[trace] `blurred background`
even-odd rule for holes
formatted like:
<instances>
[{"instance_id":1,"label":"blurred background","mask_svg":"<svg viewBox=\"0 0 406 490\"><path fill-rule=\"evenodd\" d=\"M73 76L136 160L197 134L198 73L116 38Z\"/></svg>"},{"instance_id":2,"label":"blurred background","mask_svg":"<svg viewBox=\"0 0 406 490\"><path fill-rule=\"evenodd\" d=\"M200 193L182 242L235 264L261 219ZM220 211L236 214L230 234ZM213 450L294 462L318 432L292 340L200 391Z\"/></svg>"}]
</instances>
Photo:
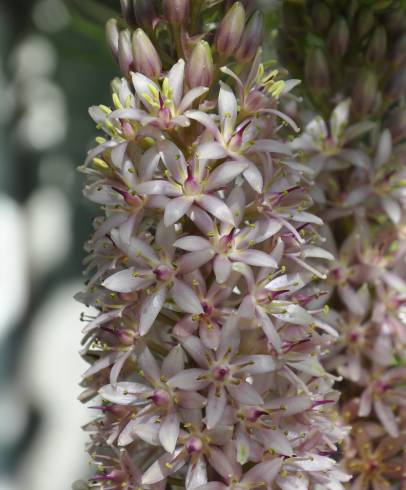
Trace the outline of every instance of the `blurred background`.
<instances>
[{"instance_id":1,"label":"blurred background","mask_svg":"<svg viewBox=\"0 0 406 490\"><path fill-rule=\"evenodd\" d=\"M73 294L82 288L81 265L84 255L82 246L91 230L91 220L98 211L81 196L82 176L75 170L82 162L86 151L92 146L96 131L87 113L89 105L109 102L109 82L118 72L105 46L104 21L118 13L120 0L0 0L0 391L0 490L67 490L75 479L87 474L84 446L86 438L80 428L90 417L90 411L77 401L79 378L85 367L78 354L81 335L80 313L83 308L73 300ZM265 1L268 8L275 6L275 2Z\"/></svg>"}]
</instances>

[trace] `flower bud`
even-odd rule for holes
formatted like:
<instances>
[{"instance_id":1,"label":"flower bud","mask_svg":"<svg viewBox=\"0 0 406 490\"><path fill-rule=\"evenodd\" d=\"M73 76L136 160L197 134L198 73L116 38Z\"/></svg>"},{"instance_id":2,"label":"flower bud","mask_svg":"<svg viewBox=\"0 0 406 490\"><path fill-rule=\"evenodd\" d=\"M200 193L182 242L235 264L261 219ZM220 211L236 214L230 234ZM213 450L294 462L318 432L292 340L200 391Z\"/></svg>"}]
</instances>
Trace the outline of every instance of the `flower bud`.
<instances>
[{"instance_id":1,"label":"flower bud","mask_svg":"<svg viewBox=\"0 0 406 490\"><path fill-rule=\"evenodd\" d=\"M119 32L117 23L116 19L109 19L106 25L106 35L107 43L109 47L116 62L118 62L119 42Z\"/></svg>"},{"instance_id":2,"label":"flower bud","mask_svg":"<svg viewBox=\"0 0 406 490\"><path fill-rule=\"evenodd\" d=\"M134 11L136 20L138 26L142 27L144 30L148 31L154 28L159 18L159 17L155 8L153 0L133 0L134 4Z\"/></svg>"},{"instance_id":3,"label":"flower bud","mask_svg":"<svg viewBox=\"0 0 406 490\"><path fill-rule=\"evenodd\" d=\"M244 29L245 21L245 10L241 2L235 2L227 13L221 23L218 30L216 40L216 47L221 56L227 57L233 54L239 43Z\"/></svg>"},{"instance_id":4,"label":"flower bud","mask_svg":"<svg viewBox=\"0 0 406 490\"><path fill-rule=\"evenodd\" d=\"M406 90L406 68L401 69L403 70L398 71L390 78L385 87L385 94L386 98L390 101L394 101L398 99L403 96Z\"/></svg>"},{"instance_id":5,"label":"flower bud","mask_svg":"<svg viewBox=\"0 0 406 490\"><path fill-rule=\"evenodd\" d=\"M190 89L201 86L209 87L213 81L214 71L214 65L210 45L205 41L199 41L194 48L186 65L186 79Z\"/></svg>"},{"instance_id":6,"label":"flower bud","mask_svg":"<svg viewBox=\"0 0 406 490\"><path fill-rule=\"evenodd\" d=\"M355 80L355 81L352 93L352 105L354 112L360 115L367 114L372 109L377 95L378 87L377 77L376 77L375 73L369 70L366 70L359 73Z\"/></svg>"},{"instance_id":7,"label":"flower bud","mask_svg":"<svg viewBox=\"0 0 406 490\"><path fill-rule=\"evenodd\" d=\"M401 66L406 62L406 34L404 34L396 40L390 54L390 59L391 61L396 67Z\"/></svg>"},{"instance_id":8,"label":"flower bud","mask_svg":"<svg viewBox=\"0 0 406 490\"><path fill-rule=\"evenodd\" d=\"M366 54L366 59L371 63L376 63L380 61L384 58L386 52L387 44L387 37L385 28L382 26L377 26L374 30L372 34L371 38L368 44Z\"/></svg>"},{"instance_id":9,"label":"flower bud","mask_svg":"<svg viewBox=\"0 0 406 490\"><path fill-rule=\"evenodd\" d=\"M308 53L306 57L305 66L305 76L306 82L312 90L317 91L324 91L327 89L329 82L329 70L325 56L323 50L319 48L312 48Z\"/></svg>"},{"instance_id":10,"label":"flower bud","mask_svg":"<svg viewBox=\"0 0 406 490\"><path fill-rule=\"evenodd\" d=\"M118 45L118 60L120 69L125 77L129 76L130 71L134 69L134 61L132 48L131 41L131 36L130 31L127 29L120 32L119 36Z\"/></svg>"},{"instance_id":11,"label":"flower bud","mask_svg":"<svg viewBox=\"0 0 406 490\"><path fill-rule=\"evenodd\" d=\"M355 26L355 31L358 37L362 38L370 32L374 25L375 20L374 15L371 8L366 7L361 9L358 14L356 19Z\"/></svg>"},{"instance_id":12,"label":"flower bud","mask_svg":"<svg viewBox=\"0 0 406 490\"><path fill-rule=\"evenodd\" d=\"M391 114L386 122L386 127L391 131L392 139L395 143L405 138L406 136L406 111L404 107L401 107Z\"/></svg>"},{"instance_id":13,"label":"flower bud","mask_svg":"<svg viewBox=\"0 0 406 490\"><path fill-rule=\"evenodd\" d=\"M261 12L256 11L251 17L247 24L242 37L241 42L236 52L235 56L239 63L245 63L250 61L255 55L262 41L263 36L264 26L263 16Z\"/></svg>"},{"instance_id":14,"label":"flower bud","mask_svg":"<svg viewBox=\"0 0 406 490\"><path fill-rule=\"evenodd\" d=\"M331 18L331 14L328 6L324 3L319 3L313 6L312 13L313 25L317 31L325 31L329 27Z\"/></svg>"},{"instance_id":15,"label":"flower bud","mask_svg":"<svg viewBox=\"0 0 406 490\"><path fill-rule=\"evenodd\" d=\"M340 58L344 55L348 48L349 40L349 29L346 21L344 17L339 17L334 23L331 28L328 36L327 45L330 51L336 58Z\"/></svg>"},{"instance_id":16,"label":"flower bud","mask_svg":"<svg viewBox=\"0 0 406 490\"><path fill-rule=\"evenodd\" d=\"M161 73L162 67L161 61L159 55L152 42L142 29L138 28L134 33L132 39L136 70L142 73L146 76L153 79L159 77Z\"/></svg>"},{"instance_id":17,"label":"flower bud","mask_svg":"<svg viewBox=\"0 0 406 490\"><path fill-rule=\"evenodd\" d=\"M128 25L133 26L135 26L136 22L135 17L133 5L133 0L120 0L122 14L124 18Z\"/></svg>"},{"instance_id":18,"label":"flower bud","mask_svg":"<svg viewBox=\"0 0 406 490\"><path fill-rule=\"evenodd\" d=\"M187 17L189 13L189 0L164 0L164 10L165 16L169 21L171 23L175 25L182 25Z\"/></svg>"}]
</instances>

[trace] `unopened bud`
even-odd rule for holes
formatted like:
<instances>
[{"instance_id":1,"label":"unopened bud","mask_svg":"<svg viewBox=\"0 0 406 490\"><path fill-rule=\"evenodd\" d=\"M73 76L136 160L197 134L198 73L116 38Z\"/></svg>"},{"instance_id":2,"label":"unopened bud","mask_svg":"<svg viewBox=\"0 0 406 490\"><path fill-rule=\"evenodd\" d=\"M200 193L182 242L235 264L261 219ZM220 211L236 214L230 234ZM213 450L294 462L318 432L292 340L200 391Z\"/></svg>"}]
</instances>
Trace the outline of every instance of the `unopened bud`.
<instances>
[{"instance_id":1,"label":"unopened bud","mask_svg":"<svg viewBox=\"0 0 406 490\"><path fill-rule=\"evenodd\" d=\"M143 28L144 30L149 31L154 28L159 19L156 9L154 5L154 0L133 0L134 4L134 11L136 20L138 26Z\"/></svg>"},{"instance_id":2,"label":"unopened bud","mask_svg":"<svg viewBox=\"0 0 406 490\"><path fill-rule=\"evenodd\" d=\"M372 34L371 38L368 44L366 54L366 59L371 63L376 63L380 61L384 58L386 52L387 44L387 37L385 28L382 26L377 26L374 30Z\"/></svg>"},{"instance_id":3,"label":"unopened bud","mask_svg":"<svg viewBox=\"0 0 406 490\"><path fill-rule=\"evenodd\" d=\"M405 33L397 39L390 53L390 59L393 64L397 67L404 65L406 61L406 33Z\"/></svg>"},{"instance_id":4,"label":"unopened bud","mask_svg":"<svg viewBox=\"0 0 406 490\"><path fill-rule=\"evenodd\" d=\"M189 0L164 0L164 12L165 16L169 21L171 23L175 25L182 25L187 17L189 13Z\"/></svg>"},{"instance_id":5,"label":"unopened bud","mask_svg":"<svg viewBox=\"0 0 406 490\"><path fill-rule=\"evenodd\" d=\"M233 54L239 43L244 29L245 21L245 10L241 2L235 2L232 6L223 19L219 27L216 39L216 47L221 56L227 57Z\"/></svg>"},{"instance_id":6,"label":"unopened bud","mask_svg":"<svg viewBox=\"0 0 406 490\"><path fill-rule=\"evenodd\" d=\"M325 91L329 84L329 70L325 56L323 50L319 48L312 48L308 53L306 57L305 66L305 76L306 82L312 90L317 91Z\"/></svg>"},{"instance_id":7,"label":"unopened bud","mask_svg":"<svg viewBox=\"0 0 406 490\"><path fill-rule=\"evenodd\" d=\"M331 14L328 6L324 3L317 3L312 9L312 14L313 24L316 30L320 32L325 31L329 27L331 19Z\"/></svg>"},{"instance_id":8,"label":"unopened bud","mask_svg":"<svg viewBox=\"0 0 406 490\"><path fill-rule=\"evenodd\" d=\"M262 12L256 11L251 17L245 29L239 46L235 55L236 58L239 63L245 63L250 61L255 55L263 39L264 24Z\"/></svg>"},{"instance_id":9,"label":"unopened bud","mask_svg":"<svg viewBox=\"0 0 406 490\"><path fill-rule=\"evenodd\" d=\"M360 115L366 114L371 111L377 96L378 86L377 78L374 72L365 70L359 73L355 80L352 95L352 107L355 112Z\"/></svg>"},{"instance_id":10,"label":"unopened bud","mask_svg":"<svg viewBox=\"0 0 406 490\"><path fill-rule=\"evenodd\" d=\"M133 0L120 0L122 14L125 20L129 26L135 26L136 23Z\"/></svg>"},{"instance_id":11,"label":"unopened bud","mask_svg":"<svg viewBox=\"0 0 406 490\"><path fill-rule=\"evenodd\" d=\"M154 79L159 77L161 73L162 67L161 61L158 53L150 39L142 29L138 28L134 33L132 39L136 70L148 77Z\"/></svg>"},{"instance_id":12,"label":"unopened bud","mask_svg":"<svg viewBox=\"0 0 406 490\"><path fill-rule=\"evenodd\" d=\"M109 19L106 25L106 37L107 43L109 47L116 62L118 62L119 42L119 32L117 23L116 19Z\"/></svg>"},{"instance_id":13,"label":"unopened bud","mask_svg":"<svg viewBox=\"0 0 406 490\"><path fill-rule=\"evenodd\" d=\"M331 28L328 37L327 44L330 51L336 58L340 58L344 55L348 48L349 40L349 29L346 21L344 17L339 17L334 23Z\"/></svg>"},{"instance_id":14,"label":"unopened bud","mask_svg":"<svg viewBox=\"0 0 406 490\"><path fill-rule=\"evenodd\" d=\"M134 68L134 61L131 40L131 36L130 31L127 29L120 32L119 36L118 47L118 60L121 72L127 77Z\"/></svg>"},{"instance_id":15,"label":"unopened bud","mask_svg":"<svg viewBox=\"0 0 406 490\"><path fill-rule=\"evenodd\" d=\"M186 78L189 88L195 88L201 86L210 87L213 81L214 71L214 65L210 45L205 41L201 41L197 43L192 52L186 66Z\"/></svg>"},{"instance_id":16,"label":"unopened bud","mask_svg":"<svg viewBox=\"0 0 406 490\"><path fill-rule=\"evenodd\" d=\"M395 143L402 140L406 137L406 111L404 107L401 107L391 114L387 120L386 125L390 131L392 136L392 139Z\"/></svg>"},{"instance_id":17,"label":"unopened bud","mask_svg":"<svg viewBox=\"0 0 406 490\"><path fill-rule=\"evenodd\" d=\"M356 33L359 38L363 38L365 36L370 32L373 27L375 22L375 18L371 8L366 7L362 9L358 13L355 24L355 29Z\"/></svg>"},{"instance_id":18,"label":"unopened bud","mask_svg":"<svg viewBox=\"0 0 406 490\"><path fill-rule=\"evenodd\" d=\"M390 78L385 87L385 95L387 99L391 102L397 100L405 94L406 88L406 68L402 68L404 69L398 71Z\"/></svg>"}]
</instances>

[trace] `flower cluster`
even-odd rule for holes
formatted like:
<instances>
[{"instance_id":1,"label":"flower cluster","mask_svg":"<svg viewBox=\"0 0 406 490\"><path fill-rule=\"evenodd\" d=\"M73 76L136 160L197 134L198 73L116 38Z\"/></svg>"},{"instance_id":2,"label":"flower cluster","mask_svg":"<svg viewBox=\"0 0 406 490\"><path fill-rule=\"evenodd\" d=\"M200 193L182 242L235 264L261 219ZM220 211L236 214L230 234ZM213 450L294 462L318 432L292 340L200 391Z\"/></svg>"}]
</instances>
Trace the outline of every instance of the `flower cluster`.
<instances>
[{"instance_id":1,"label":"flower cluster","mask_svg":"<svg viewBox=\"0 0 406 490\"><path fill-rule=\"evenodd\" d=\"M286 98L296 81L283 82L261 59L262 15L237 2L199 2L201 14L186 0L155 2L123 2L123 13L131 28L120 32L115 21L108 22L108 39L124 76L112 82L112 106L91 107L90 114L103 132L82 168L87 178L85 196L102 207L104 214L94 220L94 232L87 244L87 289L77 296L80 301L93 308L94 316L86 316L82 355L91 365L82 378L82 401L100 399L92 408L100 414L84 428L90 433L89 452L97 470L87 483L78 481L75 488L122 489L162 489L170 487L207 490L270 488L283 490L315 488L342 489L349 476L337 468L334 456L338 443L347 435L347 426L337 423L335 379L322 367L338 335L326 318L323 296L328 296L327 273L333 255L323 248L319 231L322 221L311 212L311 178L285 138L287 124L297 131L296 123L277 109L279 98Z\"/></svg>"},{"instance_id":2,"label":"flower cluster","mask_svg":"<svg viewBox=\"0 0 406 490\"><path fill-rule=\"evenodd\" d=\"M404 147L405 131L405 111L401 96L404 92L405 59L399 48L406 36L406 24L395 2L388 2L368 11L358 2L353 2L352 13L345 21L339 18L330 28L326 26L324 32L327 49L333 50L329 69L337 69L345 61L350 66L358 64L360 70L372 70L379 74L380 82L370 94L368 84L362 87L355 82L353 93L344 83L338 86L333 83L325 86L323 97L309 105L315 115L307 124L304 132L292 141L292 148L301 153L301 163L311 169L316 185L311 192L315 204L312 211L326 222L321 234L326 238L326 247L338 260L330 262L329 287L329 321L339 333L339 338L324 363L324 368L342 377L340 413L341 423L354 426L343 450L343 467L355 477L349 485L350 490L386 488L398 488L396 484L406 485L405 420L406 394L406 308L406 246L404 230L406 218ZM327 15L331 8L322 1L312 15ZM311 100L314 87L308 78L302 92ZM381 59L385 52L390 53L385 60L388 69L382 71ZM396 79L399 92L387 92ZM352 28L344 37L345 22L351 22ZM328 119L316 113L332 112ZM365 67L359 60L364 56L368 59ZM343 53L337 55L341 42ZM372 102L366 105L369 96Z\"/></svg>"}]
</instances>

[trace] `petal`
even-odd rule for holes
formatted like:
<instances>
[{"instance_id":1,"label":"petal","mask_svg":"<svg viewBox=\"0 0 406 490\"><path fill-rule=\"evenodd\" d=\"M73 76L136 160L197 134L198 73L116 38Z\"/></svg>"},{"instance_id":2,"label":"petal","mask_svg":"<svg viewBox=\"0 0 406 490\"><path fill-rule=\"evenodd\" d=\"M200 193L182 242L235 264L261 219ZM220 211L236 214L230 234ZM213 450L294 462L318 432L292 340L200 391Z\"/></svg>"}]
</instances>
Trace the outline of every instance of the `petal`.
<instances>
[{"instance_id":1,"label":"petal","mask_svg":"<svg viewBox=\"0 0 406 490\"><path fill-rule=\"evenodd\" d=\"M180 191L173 186L170 182L161 180L151 180L153 181L148 181L137 185L135 189L137 193L149 195L158 195L162 194L171 197L175 197L180 195Z\"/></svg>"},{"instance_id":2,"label":"petal","mask_svg":"<svg viewBox=\"0 0 406 490\"><path fill-rule=\"evenodd\" d=\"M211 172L205 190L209 192L220 188L231 182L247 168L247 164L243 162L230 161L222 164L218 166L215 170Z\"/></svg>"},{"instance_id":3,"label":"petal","mask_svg":"<svg viewBox=\"0 0 406 490\"><path fill-rule=\"evenodd\" d=\"M169 226L175 223L184 216L193 204L193 200L185 197L177 197L179 198L172 199L165 209L164 216L164 220L165 226Z\"/></svg>"},{"instance_id":4,"label":"petal","mask_svg":"<svg viewBox=\"0 0 406 490\"><path fill-rule=\"evenodd\" d=\"M250 364L240 369L239 368L239 372L246 374L253 375L257 374L268 373L274 371L276 367L275 361L273 357L268 355L250 355L248 356L243 356L238 358L237 366L241 365Z\"/></svg>"},{"instance_id":5,"label":"petal","mask_svg":"<svg viewBox=\"0 0 406 490\"><path fill-rule=\"evenodd\" d=\"M201 197L197 201L199 205L221 221L229 224L234 225L234 219L231 211L225 203L218 198L210 195L205 195Z\"/></svg>"},{"instance_id":6,"label":"petal","mask_svg":"<svg viewBox=\"0 0 406 490\"><path fill-rule=\"evenodd\" d=\"M190 252L202 250L206 249L212 246L208 240L198 236L186 236L175 241L174 246Z\"/></svg>"},{"instance_id":7,"label":"petal","mask_svg":"<svg viewBox=\"0 0 406 490\"><path fill-rule=\"evenodd\" d=\"M227 403L227 399L224 387L220 387L217 389L215 385L211 385L208 395L206 410L206 423L208 429L213 429L219 422L224 412Z\"/></svg>"},{"instance_id":8,"label":"petal","mask_svg":"<svg viewBox=\"0 0 406 490\"><path fill-rule=\"evenodd\" d=\"M141 352L138 356L137 360L140 367L149 382L152 384L159 382L161 373L159 366L156 360L152 354L148 347L144 347Z\"/></svg>"},{"instance_id":9,"label":"petal","mask_svg":"<svg viewBox=\"0 0 406 490\"><path fill-rule=\"evenodd\" d=\"M144 393L151 391L151 388L142 384L138 383L130 382L119 382L116 386L110 385L106 385L99 389L99 393L104 400L108 401L122 405L127 405L131 404L135 402L139 399L139 394Z\"/></svg>"},{"instance_id":10,"label":"petal","mask_svg":"<svg viewBox=\"0 0 406 490\"><path fill-rule=\"evenodd\" d=\"M374 166L377 168L386 163L389 159L392 153L392 140L390 131L387 129L382 132L379 140L378 147L374 161Z\"/></svg>"},{"instance_id":11,"label":"petal","mask_svg":"<svg viewBox=\"0 0 406 490\"><path fill-rule=\"evenodd\" d=\"M194 368L185 370L177 374L168 380L168 385L173 388L179 388L185 390L191 390L191 391L204 389L209 383L209 381L197 379L200 377L205 375L207 371L200 369Z\"/></svg>"},{"instance_id":12,"label":"petal","mask_svg":"<svg viewBox=\"0 0 406 490\"><path fill-rule=\"evenodd\" d=\"M243 251L236 251L228 256L233 260L245 263L246 264L254 266L263 267L277 268L278 265L273 257L269 254L262 251L256 250L247 250Z\"/></svg>"},{"instance_id":13,"label":"petal","mask_svg":"<svg viewBox=\"0 0 406 490\"><path fill-rule=\"evenodd\" d=\"M151 465L146 471L143 475L142 480L142 485L151 485L158 482L162 481L170 475L174 473L184 466L185 462L186 454L184 456L178 457L182 449L178 449L172 454L167 453L162 456Z\"/></svg>"},{"instance_id":14,"label":"petal","mask_svg":"<svg viewBox=\"0 0 406 490\"><path fill-rule=\"evenodd\" d=\"M164 359L162 363L162 374L167 378L171 377L184 369L185 359L185 354L181 346L177 345L171 349L171 350Z\"/></svg>"},{"instance_id":15,"label":"petal","mask_svg":"<svg viewBox=\"0 0 406 490\"><path fill-rule=\"evenodd\" d=\"M159 438L162 445L165 450L169 453L173 453L176 446L180 428L179 426L180 420L176 410L172 410L163 420L159 432Z\"/></svg>"},{"instance_id":16,"label":"petal","mask_svg":"<svg viewBox=\"0 0 406 490\"><path fill-rule=\"evenodd\" d=\"M255 165L252 164L248 166L248 168L243 172L244 177L252 188L258 193L261 193L263 188L263 179L262 175L260 171Z\"/></svg>"},{"instance_id":17,"label":"petal","mask_svg":"<svg viewBox=\"0 0 406 490\"><path fill-rule=\"evenodd\" d=\"M336 143L341 142L341 136L344 130L348 123L349 117L349 112L351 101L352 100L348 98L337 105L333 111L331 116L330 121L331 134Z\"/></svg>"},{"instance_id":18,"label":"petal","mask_svg":"<svg viewBox=\"0 0 406 490\"><path fill-rule=\"evenodd\" d=\"M185 480L185 489L189 490L193 490L204 485L207 481L207 467L205 459L202 455L196 461L192 461L189 465Z\"/></svg>"},{"instance_id":19,"label":"petal","mask_svg":"<svg viewBox=\"0 0 406 490\"><path fill-rule=\"evenodd\" d=\"M234 399L240 403L247 405L262 405L263 401L261 397L258 393L253 386L245 382L241 382L238 386L230 385L227 386L227 390Z\"/></svg>"},{"instance_id":20,"label":"petal","mask_svg":"<svg viewBox=\"0 0 406 490\"><path fill-rule=\"evenodd\" d=\"M300 325L309 325L313 323L313 319L311 315L302 307L298 305L294 304L282 304L281 302L281 306L285 312L281 313L273 313L273 317L274 316L279 319L293 324Z\"/></svg>"},{"instance_id":21,"label":"petal","mask_svg":"<svg viewBox=\"0 0 406 490\"><path fill-rule=\"evenodd\" d=\"M184 60L180 59L171 69L168 74L168 80L172 98L176 106L178 106L181 100L183 93L184 76L185 64Z\"/></svg>"},{"instance_id":22,"label":"petal","mask_svg":"<svg viewBox=\"0 0 406 490\"><path fill-rule=\"evenodd\" d=\"M176 181L180 183L184 181L187 177L187 168L185 158L183 154L179 148L175 144L168 140L159 143L160 155L162 159L164 164L169 171L171 175Z\"/></svg>"},{"instance_id":23,"label":"petal","mask_svg":"<svg viewBox=\"0 0 406 490\"><path fill-rule=\"evenodd\" d=\"M225 255L217 255L214 260L213 266L216 280L219 284L224 284L230 276L232 268L232 264Z\"/></svg>"},{"instance_id":24,"label":"petal","mask_svg":"<svg viewBox=\"0 0 406 490\"><path fill-rule=\"evenodd\" d=\"M192 314L199 314L203 313L203 309L200 300L190 286L189 286L184 282L174 278L174 284L171 290L171 294L173 299L180 309L184 312Z\"/></svg>"},{"instance_id":25,"label":"petal","mask_svg":"<svg viewBox=\"0 0 406 490\"><path fill-rule=\"evenodd\" d=\"M181 114L187 110L193 103L193 102L204 94L208 91L208 87L197 87L192 89L188 92L186 94L178 107L178 113Z\"/></svg>"},{"instance_id":26,"label":"petal","mask_svg":"<svg viewBox=\"0 0 406 490\"><path fill-rule=\"evenodd\" d=\"M221 330L221 335L220 344L217 353L217 358L219 359L223 357L228 351L231 359L238 350L240 342L240 331L237 322L237 316L230 315L225 324Z\"/></svg>"},{"instance_id":27,"label":"petal","mask_svg":"<svg viewBox=\"0 0 406 490\"><path fill-rule=\"evenodd\" d=\"M211 260L215 252L214 252L212 248L205 248L207 249L189 253L182 256L180 258L177 262L179 274L186 274L196 270Z\"/></svg>"},{"instance_id":28,"label":"petal","mask_svg":"<svg viewBox=\"0 0 406 490\"><path fill-rule=\"evenodd\" d=\"M130 269L126 269L113 274L103 281L102 286L112 291L123 293L127 293L146 288L152 283L151 279L147 277L134 277L135 269L131 267Z\"/></svg>"},{"instance_id":29,"label":"petal","mask_svg":"<svg viewBox=\"0 0 406 490\"><path fill-rule=\"evenodd\" d=\"M282 459L277 458L257 464L246 473L242 481L244 483L250 483L265 482L270 486L278 474L281 468L282 464Z\"/></svg>"},{"instance_id":30,"label":"petal","mask_svg":"<svg viewBox=\"0 0 406 490\"><path fill-rule=\"evenodd\" d=\"M286 155L291 155L291 149L288 145L277 140L272 140L258 140L252 145L247 153L260 152L264 152L281 154Z\"/></svg>"},{"instance_id":31,"label":"petal","mask_svg":"<svg viewBox=\"0 0 406 490\"><path fill-rule=\"evenodd\" d=\"M210 464L223 478L227 479L239 473L238 469L239 469L238 465L235 461L234 465L223 450L210 446L210 452L208 458Z\"/></svg>"},{"instance_id":32,"label":"petal","mask_svg":"<svg viewBox=\"0 0 406 490\"><path fill-rule=\"evenodd\" d=\"M138 96L138 97L149 110L153 108L145 97L145 95L148 97L153 97L154 93L159 93L160 91L159 87L151 80L144 75L140 73L132 73L132 79L133 85Z\"/></svg>"},{"instance_id":33,"label":"petal","mask_svg":"<svg viewBox=\"0 0 406 490\"><path fill-rule=\"evenodd\" d=\"M198 392L177 390L176 394L177 402L179 406L185 409L199 409L203 408L206 404L206 398L198 393Z\"/></svg>"},{"instance_id":34,"label":"petal","mask_svg":"<svg viewBox=\"0 0 406 490\"><path fill-rule=\"evenodd\" d=\"M388 216L395 225L400 223L400 222L402 218L402 210L398 202L392 198L388 196L385 196L381 198L381 200L382 206Z\"/></svg>"},{"instance_id":35,"label":"petal","mask_svg":"<svg viewBox=\"0 0 406 490\"><path fill-rule=\"evenodd\" d=\"M84 379L91 376L108 367L115 363L119 359L122 354L121 352L115 352L113 351L102 357L101 357L90 366L82 376Z\"/></svg>"},{"instance_id":36,"label":"petal","mask_svg":"<svg viewBox=\"0 0 406 490\"><path fill-rule=\"evenodd\" d=\"M229 86L224 83L220 82L220 89L218 101L219 111L223 136L224 140L228 142L233 133L236 122L237 116L237 101L234 93Z\"/></svg>"},{"instance_id":37,"label":"petal","mask_svg":"<svg viewBox=\"0 0 406 490\"><path fill-rule=\"evenodd\" d=\"M182 344L184 348L192 358L197 364L199 366L205 369L209 368L208 362L206 356L206 350L203 344L199 338L195 336L191 335L182 340Z\"/></svg>"},{"instance_id":38,"label":"petal","mask_svg":"<svg viewBox=\"0 0 406 490\"><path fill-rule=\"evenodd\" d=\"M196 111L192 110L193 111L188 111L184 114L189 118L197 121L207 128L213 136L217 139L220 139L221 137L220 133L213 119L207 114L200 111Z\"/></svg>"},{"instance_id":39,"label":"petal","mask_svg":"<svg viewBox=\"0 0 406 490\"><path fill-rule=\"evenodd\" d=\"M143 303L141 310L139 327L140 335L146 335L152 326L163 306L166 299L167 292L165 287L161 287L155 292L150 295Z\"/></svg>"},{"instance_id":40,"label":"petal","mask_svg":"<svg viewBox=\"0 0 406 490\"><path fill-rule=\"evenodd\" d=\"M217 142L206 142L208 143L203 143L197 147L196 152L196 157L200 160L212 160L210 159L216 160L221 159L227 156L227 152L221 144Z\"/></svg>"},{"instance_id":41,"label":"petal","mask_svg":"<svg viewBox=\"0 0 406 490\"><path fill-rule=\"evenodd\" d=\"M155 420L150 423L141 424L136 419L128 424L131 428L131 430L137 437L151 445L156 446L160 446L159 435L159 424Z\"/></svg>"},{"instance_id":42,"label":"petal","mask_svg":"<svg viewBox=\"0 0 406 490\"><path fill-rule=\"evenodd\" d=\"M281 352L282 350L281 342L279 334L270 318L262 308L257 307L256 311L258 316L258 319L266 336L271 344L273 345L277 352Z\"/></svg>"},{"instance_id":43,"label":"petal","mask_svg":"<svg viewBox=\"0 0 406 490\"><path fill-rule=\"evenodd\" d=\"M393 437L399 437L399 431L395 416L391 408L387 405L380 399L377 399L373 401L375 412L380 421L385 428L389 435Z\"/></svg>"},{"instance_id":44,"label":"petal","mask_svg":"<svg viewBox=\"0 0 406 490\"><path fill-rule=\"evenodd\" d=\"M303 249L302 253L302 257L305 258L319 258L329 260L335 260L335 258L333 254L322 248L318 247L307 247Z\"/></svg>"}]
</instances>

